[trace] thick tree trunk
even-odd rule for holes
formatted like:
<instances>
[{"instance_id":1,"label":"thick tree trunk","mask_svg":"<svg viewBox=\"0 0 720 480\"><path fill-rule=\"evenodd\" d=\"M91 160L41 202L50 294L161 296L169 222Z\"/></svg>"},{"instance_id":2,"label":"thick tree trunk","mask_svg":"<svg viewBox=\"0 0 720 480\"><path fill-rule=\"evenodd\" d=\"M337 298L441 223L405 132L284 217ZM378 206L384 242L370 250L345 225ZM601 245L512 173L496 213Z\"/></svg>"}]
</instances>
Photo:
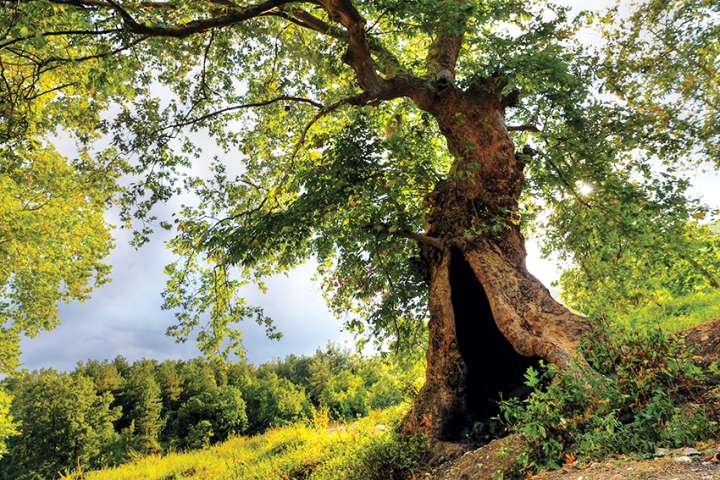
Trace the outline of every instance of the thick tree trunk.
<instances>
[{"instance_id":1,"label":"thick tree trunk","mask_svg":"<svg viewBox=\"0 0 720 480\"><path fill-rule=\"evenodd\" d=\"M504 109L508 98L500 94L504 83L498 78L489 78L466 93L449 87L425 108L435 116L456 160L447 179L439 184L430 199L432 212L428 220L427 235L443 240L445 247L428 253L431 273L429 300L430 314L426 382L404 424L405 431L426 434L437 440L456 440L474 421L485 420L496 414L500 394L511 395L522 387L525 369L541 358L564 367L571 363L578 338L587 330L587 323L553 299L546 288L526 270L524 241L518 223L518 204L523 182L523 163L518 159L504 123Z\"/></svg>"}]
</instances>

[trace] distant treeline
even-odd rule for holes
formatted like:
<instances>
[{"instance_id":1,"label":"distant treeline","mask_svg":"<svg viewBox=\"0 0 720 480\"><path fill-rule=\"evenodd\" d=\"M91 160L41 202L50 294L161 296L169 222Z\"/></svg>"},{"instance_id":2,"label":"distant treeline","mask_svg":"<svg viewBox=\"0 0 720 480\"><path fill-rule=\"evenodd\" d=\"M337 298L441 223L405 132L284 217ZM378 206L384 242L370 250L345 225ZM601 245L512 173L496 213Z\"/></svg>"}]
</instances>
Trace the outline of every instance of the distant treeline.
<instances>
[{"instance_id":1,"label":"distant treeline","mask_svg":"<svg viewBox=\"0 0 720 480\"><path fill-rule=\"evenodd\" d=\"M123 356L110 361L91 361L80 363L73 372L63 373L50 369L30 372L24 371L4 381L4 388L13 396L12 413L19 426L20 433L8 441L9 452L0 460L0 479L55 479L63 471L98 468L122 463L135 454L161 453L174 450L200 448L233 435L260 433L269 428L318 416L339 420L345 420L365 415L369 410L398 404L411 391L422 373L422 366L416 361L401 365L378 357L366 358L329 347L311 357L292 356L256 367L245 361L224 364L204 359L169 361L140 360L130 364Z\"/></svg>"}]
</instances>

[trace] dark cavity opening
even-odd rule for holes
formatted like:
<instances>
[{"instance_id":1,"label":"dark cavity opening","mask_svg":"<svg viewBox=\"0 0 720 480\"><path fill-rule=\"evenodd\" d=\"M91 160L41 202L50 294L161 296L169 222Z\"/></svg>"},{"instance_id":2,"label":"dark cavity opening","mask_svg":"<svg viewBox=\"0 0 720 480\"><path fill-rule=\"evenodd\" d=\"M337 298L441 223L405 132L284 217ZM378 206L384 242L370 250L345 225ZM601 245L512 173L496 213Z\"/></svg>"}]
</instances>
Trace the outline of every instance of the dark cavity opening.
<instances>
[{"instance_id":1,"label":"dark cavity opening","mask_svg":"<svg viewBox=\"0 0 720 480\"><path fill-rule=\"evenodd\" d=\"M503 434L501 426L493 418L499 414L499 398L523 397L530 393L524 383L524 374L529 366L537 366L539 358L522 356L515 351L511 344L497 328L486 292L459 248L454 248L451 254L450 271L451 298L454 310L458 347L467 369L467 381L464 392L466 409L460 424L455 426L454 436L459 440L465 440L477 443L484 443Z\"/></svg>"}]
</instances>

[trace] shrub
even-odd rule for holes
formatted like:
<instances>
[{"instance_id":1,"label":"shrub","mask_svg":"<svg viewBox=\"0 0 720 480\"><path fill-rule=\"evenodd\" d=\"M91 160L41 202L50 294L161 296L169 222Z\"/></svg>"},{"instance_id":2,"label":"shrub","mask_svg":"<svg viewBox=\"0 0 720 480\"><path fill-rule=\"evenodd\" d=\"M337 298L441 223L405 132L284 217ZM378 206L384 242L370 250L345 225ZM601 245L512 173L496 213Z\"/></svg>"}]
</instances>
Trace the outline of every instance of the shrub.
<instances>
[{"instance_id":1,"label":"shrub","mask_svg":"<svg viewBox=\"0 0 720 480\"><path fill-rule=\"evenodd\" d=\"M248 421L245 403L239 390L231 386L221 386L203 392L188 399L178 410L176 420L176 429L182 446L189 448L202 448L210 443L227 439L229 435L243 433L248 428Z\"/></svg>"},{"instance_id":2,"label":"shrub","mask_svg":"<svg viewBox=\"0 0 720 480\"><path fill-rule=\"evenodd\" d=\"M359 451L355 452L356 458L349 462L348 480L402 480L418 470L423 465L428 449L428 441L421 437L406 437L396 433L371 438Z\"/></svg>"},{"instance_id":3,"label":"shrub","mask_svg":"<svg viewBox=\"0 0 720 480\"><path fill-rule=\"evenodd\" d=\"M425 464L428 454L429 441L423 436L407 436L399 433L398 426L401 415L385 415L384 419L373 419L372 416L360 425L356 425L349 445L341 445L329 454L325 462L314 470L308 478L315 480L401 480L409 478ZM378 425L378 421L386 421Z\"/></svg>"},{"instance_id":4,"label":"shrub","mask_svg":"<svg viewBox=\"0 0 720 480\"><path fill-rule=\"evenodd\" d=\"M303 390L288 380L280 377L273 373L268 373L257 379L245 388L243 394L246 400L250 422L249 429L250 433L257 433L262 432L271 427L286 425L294 422L304 417L309 410L309 405Z\"/></svg>"},{"instance_id":5,"label":"shrub","mask_svg":"<svg viewBox=\"0 0 720 480\"><path fill-rule=\"evenodd\" d=\"M369 409L367 400L368 394L364 380L361 376L355 374L350 371L345 370L337 373L333 376L322 391L320 398L320 405L325 406L330 410L335 418L346 419L367 415Z\"/></svg>"},{"instance_id":6,"label":"shrub","mask_svg":"<svg viewBox=\"0 0 720 480\"><path fill-rule=\"evenodd\" d=\"M580 348L589 364L569 371L560 371L552 365L544 366L540 372L530 368L526 374L526 384L534 391L524 400L512 399L501 403L501 415L511 431L522 436L525 447L517 462L522 469L558 468L564 461L598 459L614 454L651 455L657 447L676 447L708 438L719 433L717 414L703 396L710 386L704 370L693 363L689 351L680 339L657 330L638 331L616 326L598 325L588 341L583 341Z\"/></svg>"}]
</instances>

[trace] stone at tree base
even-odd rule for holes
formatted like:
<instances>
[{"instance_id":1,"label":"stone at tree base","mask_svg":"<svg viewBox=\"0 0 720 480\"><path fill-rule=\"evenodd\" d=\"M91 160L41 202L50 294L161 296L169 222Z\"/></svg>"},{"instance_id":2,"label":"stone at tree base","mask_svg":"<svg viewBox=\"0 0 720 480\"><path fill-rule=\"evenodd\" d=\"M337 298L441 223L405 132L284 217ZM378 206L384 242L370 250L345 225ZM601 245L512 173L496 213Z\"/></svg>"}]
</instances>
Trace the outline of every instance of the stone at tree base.
<instances>
[{"instance_id":1,"label":"stone at tree base","mask_svg":"<svg viewBox=\"0 0 720 480\"><path fill-rule=\"evenodd\" d=\"M448 464L474 449L465 444L456 442L434 441L431 445L429 456L429 460L427 464L428 468L432 468Z\"/></svg>"},{"instance_id":2,"label":"stone at tree base","mask_svg":"<svg viewBox=\"0 0 720 480\"><path fill-rule=\"evenodd\" d=\"M519 450L520 445L518 436L510 436L494 440L481 448L467 452L458 458L443 464L431 471L417 476L417 480L489 480L493 478L500 478L508 480L514 477L509 476L514 468L516 455L512 453ZM500 473L505 476L499 477Z\"/></svg>"},{"instance_id":3,"label":"stone at tree base","mask_svg":"<svg viewBox=\"0 0 720 480\"><path fill-rule=\"evenodd\" d=\"M530 477L514 476L514 463L516 456L513 452L518 452L521 445L518 436L510 436L495 440L481 448L464 453L459 457L437 467L431 471L414 476L414 480L492 480L497 477L506 480L520 479L535 480L711 480L720 480L720 463L703 461L703 456L695 454L696 450L684 449L668 450L669 456L652 460L637 460L626 458L613 458L600 462L594 462L587 466L564 468L560 470L546 472ZM689 452L693 454L684 457L686 461L678 462L675 453Z\"/></svg>"}]
</instances>

